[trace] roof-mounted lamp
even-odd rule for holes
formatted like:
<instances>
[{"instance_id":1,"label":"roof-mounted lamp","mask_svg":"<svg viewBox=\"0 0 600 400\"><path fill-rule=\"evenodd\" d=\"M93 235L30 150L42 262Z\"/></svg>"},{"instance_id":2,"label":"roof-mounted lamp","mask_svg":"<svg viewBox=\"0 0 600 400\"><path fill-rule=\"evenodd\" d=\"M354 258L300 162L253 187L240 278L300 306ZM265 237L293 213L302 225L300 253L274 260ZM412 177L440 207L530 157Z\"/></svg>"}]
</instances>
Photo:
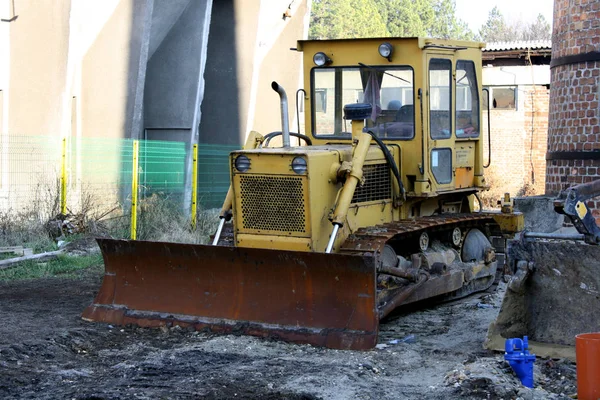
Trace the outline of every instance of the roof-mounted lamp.
<instances>
[{"instance_id":1,"label":"roof-mounted lamp","mask_svg":"<svg viewBox=\"0 0 600 400\"><path fill-rule=\"evenodd\" d=\"M378 48L378 51L381 56L389 61L391 61L391 57L393 53L393 46L389 43L387 42L383 42L385 43L380 44Z\"/></svg>"},{"instance_id":2,"label":"roof-mounted lamp","mask_svg":"<svg viewBox=\"0 0 600 400\"><path fill-rule=\"evenodd\" d=\"M328 65L332 63L332 59L328 57L325 53L321 52L317 52L313 57L313 62L319 67Z\"/></svg>"}]
</instances>

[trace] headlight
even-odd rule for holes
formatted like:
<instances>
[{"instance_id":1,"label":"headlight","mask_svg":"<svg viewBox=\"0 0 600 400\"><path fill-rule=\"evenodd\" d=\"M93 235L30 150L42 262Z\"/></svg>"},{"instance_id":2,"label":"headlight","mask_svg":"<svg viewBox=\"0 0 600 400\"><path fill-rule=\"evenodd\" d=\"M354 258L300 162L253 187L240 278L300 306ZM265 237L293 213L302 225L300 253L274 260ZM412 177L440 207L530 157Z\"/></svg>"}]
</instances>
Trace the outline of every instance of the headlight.
<instances>
[{"instance_id":1,"label":"headlight","mask_svg":"<svg viewBox=\"0 0 600 400\"><path fill-rule=\"evenodd\" d=\"M332 63L332 61L326 54L322 52L317 52L313 57L313 61L316 65L320 67L321 66L328 65Z\"/></svg>"},{"instance_id":2,"label":"headlight","mask_svg":"<svg viewBox=\"0 0 600 400\"><path fill-rule=\"evenodd\" d=\"M393 52L393 48L391 44L387 42L383 42L385 43L380 44L378 50L380 55L385 58L389 61L391 61L391 56Z\"/></svg>"},{"instance_id":3,"label":"headlight","mask_svg":"<svg viewBox=\"0 0 600 400\"><path fill-rule=\"evenodd\" d=\"M234 164L236 169L240 172L245 172L250 169L250 161L248 157L244 155L239 155L235 160Z\"/></svg>"},{"instance_id":4,"label":"headlight","mask_svg":"<svg viewBox=\"0 0 600 400\"><path fill-rule=\"evenodd\" d=\"M295 157L292 162L291 166L293 171L298 174L305 174L307 170L307 164L306 160L302 157Z\"/></svg>"}]
</instances>

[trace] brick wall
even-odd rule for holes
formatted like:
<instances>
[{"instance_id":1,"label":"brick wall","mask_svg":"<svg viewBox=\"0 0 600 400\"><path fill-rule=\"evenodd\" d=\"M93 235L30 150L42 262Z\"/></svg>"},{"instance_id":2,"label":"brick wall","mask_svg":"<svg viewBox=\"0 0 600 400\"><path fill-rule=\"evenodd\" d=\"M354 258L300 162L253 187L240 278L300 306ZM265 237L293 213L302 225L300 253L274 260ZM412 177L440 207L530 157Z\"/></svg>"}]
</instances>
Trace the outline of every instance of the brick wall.
<instances>
[{"instance_id":1,"label":"brick wall","mask_svg":"<svg viewBox=\"0 0 600 400\"><path fill-rule=\"evenodd\" d=\"M548 152L587 152L600 149L599 96L600 61L555 66L551 70L551 77ZM564 56L581 54L600 50L600 1L555 0L554 13L552 59L556 60ZM552 196L568 186L600 179L600 160L564 159L548 160L546 178L546 193ZM600 201L590 202L597 220L600 216Z\"/></svg>"},{"instance_id":2,"label":"brick wall","mask_svg":"<svg viewBox=\"0 0 600 400\"><path fill-rule=\"evenodd\" d=\"M502 110L496 109L490 111L491 131L491 166L484 172L492 188L484 197L489 197L491 201L506 191L514 195L526 195L540 194L544 193L546 163L545 156L547 145L548 113L548 104L549 92L546 86L531 86L519 85L518 90L516 110ZM487 163L488 140L487 134L484 133L484 159ZM487 113L484 109L483 116L483 132L487 132Z\"/></svg>"},{"instance_id":3,"label":"brick wall","mask_svg":"<svg viewBox=\"0 0 600 400\"><path fill-rule=\"evenodd\" d=\"M525 105L524 110L525 117L524 122L524 127L526 139L525 145L526 149L526 159L524 160L526 175L526 179L530 178L528 183L532 186L535 194L542 194L545 190L546 158L547 140L548 135L549 89L545 86L534 86L527 88L523 96Z\"/></svg>"}]
</instances>

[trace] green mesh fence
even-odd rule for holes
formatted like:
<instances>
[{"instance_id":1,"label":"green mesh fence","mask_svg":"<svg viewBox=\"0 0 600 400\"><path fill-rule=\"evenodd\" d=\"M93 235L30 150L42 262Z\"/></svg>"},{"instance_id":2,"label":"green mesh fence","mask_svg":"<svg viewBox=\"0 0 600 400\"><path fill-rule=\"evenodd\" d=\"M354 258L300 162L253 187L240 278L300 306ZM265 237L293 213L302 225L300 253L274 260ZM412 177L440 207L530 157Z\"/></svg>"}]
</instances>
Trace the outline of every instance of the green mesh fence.
<instances>
[{"instance_id":1,"label":"green mesh fence","mask_svg":"<svg viewBox=\"0 0 600 400\"><path fill-rule=\"evenodd\" d=\"M70 142L68 159L69 163L69 186L71 194L75 189L75 198L78 193L95 198L96 202L108 208L129 202L131 198L132 163L133 139L83 138L72 138ZM187 203L183 197L185 194L186 174L189 150L185 143L164 141L139 141L139 169L140 199L158 195L165 195L178 202L182 207ZM240 148L237 146L198 144L198 204L205 208L220 207L229 188L229 171L228 158L230 152ZM71 195L69 203L78 202Z\"/></svg>"},{"instance_id":2,"label":"green mesh fence","mask_svg":"<svg viewBox=\"0 0 600 400\"><path fill-rule=\"evenodd\" d=\"M94 138L70 138L67 159L68 182L67 199L67 206L71 213L82 208L93 208L95 212L102 214L127 208L127 204L131 199L133 140L128 139Z\"/></svg>"},{"instance_id":3,"label":"green mesh fence","mask_svg":"<svg viewBox=\"0 0 600 400\"><path fill-rule=\"evenodd\" d=\"M200 144L198 147L198 202L206 208L221 207L229 187L230 183L229 152L240 149L240 146L235 146Z\"/></svg>"},{"instance_id":4,"label":"green mesh fence","mask_svg":"<svg viewBox=\"0 0 600 400\"><path fill-rule=\"evenodd\" d=\"M183 196L185 187L185 179L187 155L186 144L181 142L153 141L139 141L139 171L140 193L142 197L157 193L166 193Z\"/></svg>"},{"instance_id":5,"label":"green mesh fence","mask_svg":"<svg viewBox=\"0 0 600 400\"><path fill-rule=\"evenodd\" d=\"M92 219L120 219L124 238L128 235L130 218L133 153L133 140L116 138L83 138L67 138L65 161L67 188L67 212L72 215L83 214ZM0 139L0 212L28 212L43 221L60 213L61 193L60 186L63 157L63 139L56 136L29 136L9 135ZM149 228L150 219L144 219L143 213L167 206L184 217L177 222L189 220L191 198L191 187L186 190L186 185L191 182L187 175L191 159L189 146L181 142L157 141L139 141L138 167L139 195L138 211L142 217L143 228ZM220 207L229 187L229 153L240 146L228 146L200 144L198 148L198 209Z\"/></svg>"}]
</instances>

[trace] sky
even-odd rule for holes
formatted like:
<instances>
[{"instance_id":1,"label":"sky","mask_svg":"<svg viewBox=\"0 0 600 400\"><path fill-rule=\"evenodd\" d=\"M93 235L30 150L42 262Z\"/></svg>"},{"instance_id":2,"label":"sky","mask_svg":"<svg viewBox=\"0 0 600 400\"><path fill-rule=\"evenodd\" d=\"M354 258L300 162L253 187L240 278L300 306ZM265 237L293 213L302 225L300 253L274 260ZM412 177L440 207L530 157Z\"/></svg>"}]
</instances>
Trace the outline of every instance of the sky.
<instances>
[{"instance_id":1,"label":"sky","mask_svg":"<svg viewBox=\"0 0 600 400\"><path fill-rule=\"evenodd\" d=\"M478 32L481 26L486 22L489 13L496 5L508 22L516 21L520 21L528 23L532 22L536 19L537 15L541 13L550 24L552 24L553 8L554 0L456 0L456 13L457 17L468 23L472 31Z\"/></svg>"}]
</instances>

